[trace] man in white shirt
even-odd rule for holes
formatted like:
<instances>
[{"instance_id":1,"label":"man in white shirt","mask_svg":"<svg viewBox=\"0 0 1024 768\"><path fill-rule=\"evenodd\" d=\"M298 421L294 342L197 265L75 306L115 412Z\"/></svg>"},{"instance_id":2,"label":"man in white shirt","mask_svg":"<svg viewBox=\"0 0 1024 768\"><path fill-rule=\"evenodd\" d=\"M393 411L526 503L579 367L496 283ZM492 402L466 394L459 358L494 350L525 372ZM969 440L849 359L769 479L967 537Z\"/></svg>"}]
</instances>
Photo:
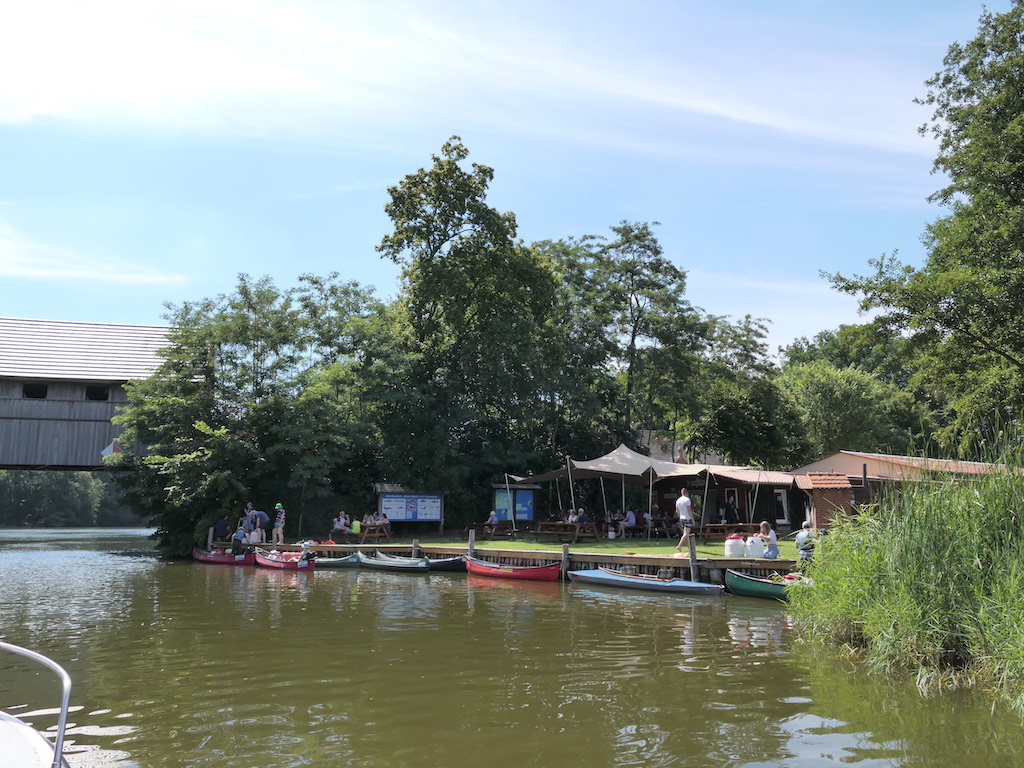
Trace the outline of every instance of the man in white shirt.
<instances>
[{"instance_id":1,"label":"man in white shirt","mask_svg":"<svg viewBox=\"0 0 1024 768\"><path fill-rule=\"evenodd\" d=\"M676 502L676 515L682 531L682 534L676 549L681 552L683 548L687 543L693 521L692 508L692 503L687 489L683 488L679 497Z\"/></svg>"}]
</instances>

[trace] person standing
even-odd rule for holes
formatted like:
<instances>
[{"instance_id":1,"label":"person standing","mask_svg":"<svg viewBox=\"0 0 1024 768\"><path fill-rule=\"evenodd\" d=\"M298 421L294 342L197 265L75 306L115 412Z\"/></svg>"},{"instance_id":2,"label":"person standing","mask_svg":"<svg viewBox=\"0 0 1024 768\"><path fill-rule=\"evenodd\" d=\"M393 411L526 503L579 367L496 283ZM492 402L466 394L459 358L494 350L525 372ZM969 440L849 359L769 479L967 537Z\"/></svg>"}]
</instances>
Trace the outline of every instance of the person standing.
<instances>
[{"instance_id":1,"label":"person standing","mask_svg":"<svg viewBox=\"0 0 1024 768\"><path fill-rule=\"evenodd\" d=\"M286 511L281 503L277 503L275 508L277 513L274 523L272 535L272 541L274 545L284 545L284 529L286 517Z\"/></svg>"},{"instance_id":2,"label":"person standing","mask_svg":"<svg viewBox=\"0 0 1024 768\"><path fill-rule=\"evenodd\" d=\"M254 513L256 529L258 530L259 540L260 543L267 543L267 533L270 528L270 517L265 511L257 510Z\"/></svg>"},{"instance_id":3,"label":"person standing","mask_svg":"<svg viewBox=\"0 0 1024 768\"><path fill-rule=\"evenodd\" d=\"M736 498L734 494L729 494L724 509L723 523L728 524L736 524L738 520Z\"/></svg>"},{"instance_id":4,"label":"person standing","mask_svg":"<svg viewBox=\"0 0 1024 768\"><path fill-rule=\"evenodd\" d=\"M812 529L812 523L808 520L804 520L801 531L796 535L795 539L796 547L798 551L798 559L800 563L804 564L813 560L815 547L817 539Z\"/></svg>"},{"instance_id":5,"label":"person standing","mask_svg":"<svg viewBox=\"0 0 1024 768\"><path fill-rule=\"evenodd\" d=\"M693 524L692 503L689 497L688 489L683 488L676 502L676 514L682 533L676 548L677 551L682 551L683 547L688 544L689 535Z\"/></svg>"}]
</instances>

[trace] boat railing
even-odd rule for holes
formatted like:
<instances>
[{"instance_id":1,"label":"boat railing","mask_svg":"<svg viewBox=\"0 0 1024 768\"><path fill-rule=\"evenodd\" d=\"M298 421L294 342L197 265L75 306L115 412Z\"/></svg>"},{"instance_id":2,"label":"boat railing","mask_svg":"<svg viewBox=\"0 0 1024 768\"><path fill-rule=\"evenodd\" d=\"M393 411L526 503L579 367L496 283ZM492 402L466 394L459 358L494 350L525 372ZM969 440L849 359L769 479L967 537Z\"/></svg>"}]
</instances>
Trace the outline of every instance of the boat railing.
<instances>
[{"instance_id":1,"label":"boat railing","mask_svg":"<svg viewBox=\"0 0 1024 768\"><path fill-rule=\"evenodd\" d=\"M62 690L62 695L54 748L54 760L51 768L60 768L62 764L62 756L64 737L69 708L71 685L71 679L67 672L61 666L51 659L37 652L12 644L0 641L0 650L5 650L24 657L43 665L55 672L61 682Z\"/></svg>"}]
</instances>

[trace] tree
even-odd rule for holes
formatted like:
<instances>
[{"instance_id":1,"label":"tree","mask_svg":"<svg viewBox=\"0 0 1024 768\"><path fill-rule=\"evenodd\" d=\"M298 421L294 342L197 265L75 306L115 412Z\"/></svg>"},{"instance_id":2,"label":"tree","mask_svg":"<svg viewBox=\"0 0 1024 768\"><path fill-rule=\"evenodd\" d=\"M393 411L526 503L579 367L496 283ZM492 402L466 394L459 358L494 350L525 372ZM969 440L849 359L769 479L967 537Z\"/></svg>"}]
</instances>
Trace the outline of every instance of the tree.
<instances>
[{"instance_id":1,"label":"tree","mask_svg":"<svg viewBox=\"0 0 1024 768\"><path fill-rule=\"evenodd\" d=\"M780 375L779 386L790 395L798 409L808 440L808 459L821 457L843 450L904 454L921 447L931 431L930 415L927 409L908 392L878 379L871 374L854 367L838 367L824 360L788 365Z\"/></svg>"},{"instance_id":2,"label":"tree","mask_svg":"<svg viewBox=\"0 0 1024 768\"><path fill-rule=\"evenodd\" d=\"M933 168L945 174L949 182L929 198L951 210L927 228L924 240L930 254L920 270L900 263L895 254L870 261L874 273L864 276L831 275L835 288L861 297L861 308L883 310L878 322L905 333L921 351L921 376L940 383L950 394L956 420L942 434L947 443L969 453L976 449L979 427L987 421L1017 421L1021 415L1024 378L1024 338L1017 320L1024 311L1024 34L1024 6L1018 0L1003 14L982 13L978 35L966 44L953 43L944 60L944 69L927 81L928 95L920 101L934 110L930 121L921 131L937 138L940 147Z\"/></svg>"},{"instance_id":3,"label":"tree","mask_svg":"<svg viewBox=\"0 0 1024 768\"><path fill-rule=\"evenodd\" d=\"M516 217L490 207L485 199L494 170L474 162L468 171L461 166L469 154L456 135L446 142L431 166L408 175L389 191L390 202L385 206L394 230L382 239L377 251L403 267L399 310L409 327L405 360L412 365L405 378L403 391L415 396L420 416L403 426L416 428L418 444L408 446L423 479L471 494L464 503L481 504L483 483L508 468L510 457L529 449L544 367L539 337L552 303L555 282L552 268L541 252L516 242Z\"/></svg>"},{"instance_id":4,"label":"tree","mask_svg":"<svg viewBox=\"0 0 1024 768\"><path fill-rule=\"evenodd\" d=\"M361 323L381 309L354 285L339 285L334 275L324 279L305 279L303 287L281 292L266 278L256 281L242 274L234 293L170 308L171 343L159 368L151 378L128 384L129 406L115 419L123 429L120 441L125 449L112 462L133 472L118 474L130 506L157 525L161 548L173 554L186 554L220 513L237 512L249 498L268 506L278 500L289 501L289 526L296 526L307 501L325 500L343 493L349 463L364 461L366 439L358 427L358 403L346 367L359 364L354 351Z\"/></svg>"}]
</instances>

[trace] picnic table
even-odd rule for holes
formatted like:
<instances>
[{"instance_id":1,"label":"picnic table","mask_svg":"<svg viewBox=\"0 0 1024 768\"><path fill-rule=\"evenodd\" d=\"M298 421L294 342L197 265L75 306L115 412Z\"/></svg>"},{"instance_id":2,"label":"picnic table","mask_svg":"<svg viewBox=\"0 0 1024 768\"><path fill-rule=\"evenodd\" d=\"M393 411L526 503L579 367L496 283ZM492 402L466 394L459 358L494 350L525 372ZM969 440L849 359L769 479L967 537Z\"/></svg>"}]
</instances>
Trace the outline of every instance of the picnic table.
<instances>
[{"instance_id":1,"label":"picnic table","mask_svg":"<svg viewBox=\"0 0 1024 768\"><path fill-rule=\"evenodd\" d=\"M512 521L508 520L498 520L495 524L482 523L472 523L468 524L464 532L467 538L471 530L490 539L494 539L498 535L514 538L516 534L527 530L526 525L526 521L521 520L517 521L516 528L512 528Z\"/></svg>"},{"instance_id":2,"label":"picnic table","mask_svg":"<svg viewBox=\"0 0 1024 768\"><path fill-rule=\"evenodd\" d=\"M714 541L725 540L728 536L737 534L744 535L756 533L760 530L760 523L737 523L733 524L717 523L712 523L704 526L701 533L705 541Z\"/></svg>"},{"instance_id":3,"label":"picnic table","mask_svg":"<svg viewBox=\"0 0 1024 768\"><path fill-rule=\"evenodd\" d=\"M571 537L571 543L576 543L580 538L593 537L596 541L600 539L600 531L596 521L581 523L572 523L556 521L537 522L534 532L535 538L539 535L554 535L561 539Z\"/></svg>"},{"instance_id":4,"label":"picnic table","mask_svg":"<svg viewBox=\"0 0 1024 768\"><path fill-rule=\"evenodd\" d=\"M376 540L384 538L390 542L391 538L389 529L384 524L375 524L371 525L363 524L361 527L360 540L360 544L366 543L367 539Z\"/></svg>"}]
</instances>

